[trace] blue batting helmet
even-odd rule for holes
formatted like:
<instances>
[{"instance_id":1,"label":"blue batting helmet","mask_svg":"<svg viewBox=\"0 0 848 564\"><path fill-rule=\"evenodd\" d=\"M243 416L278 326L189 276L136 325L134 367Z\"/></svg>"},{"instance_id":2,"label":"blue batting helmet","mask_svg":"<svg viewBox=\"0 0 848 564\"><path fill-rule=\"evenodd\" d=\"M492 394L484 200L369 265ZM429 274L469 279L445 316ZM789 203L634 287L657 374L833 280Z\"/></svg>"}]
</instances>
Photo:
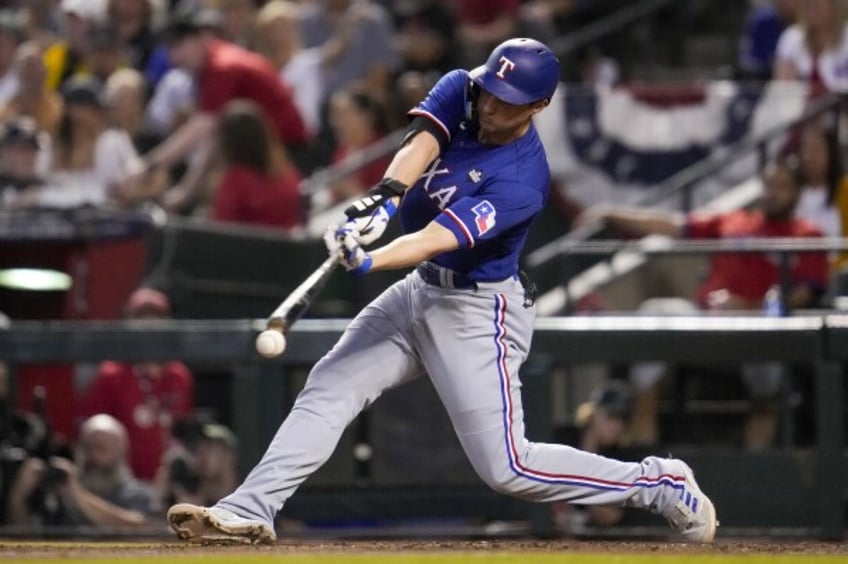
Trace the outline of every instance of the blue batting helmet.
<instances>
[{"instance_id":1,"label":"blue batting helmet","mask_svg":"<svg viewBox=\"0 0 848 564\"><path fill-rule=\"evenodd\" d=\"M560 74L559 60L553 52L543 43L527 38L513 38L502 43L493 50L485 64L470 71L469 76L474 83L499 99L512 104L520 105L551 98L556 89Z\"/></svg>"}]
</instances>

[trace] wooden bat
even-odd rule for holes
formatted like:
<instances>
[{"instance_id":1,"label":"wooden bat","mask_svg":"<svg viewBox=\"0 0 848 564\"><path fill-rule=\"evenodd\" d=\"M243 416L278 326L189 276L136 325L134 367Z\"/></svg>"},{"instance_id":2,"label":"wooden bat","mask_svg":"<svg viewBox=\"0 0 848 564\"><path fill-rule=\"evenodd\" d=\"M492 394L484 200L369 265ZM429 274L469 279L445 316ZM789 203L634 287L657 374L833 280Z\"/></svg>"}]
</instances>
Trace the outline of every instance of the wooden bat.
<instances>
[{"instance_id":1,"label":"wooden bat","mask_svg":"<svg viewBox=\"0 0 848 564\"><path fill-rule=\"evenodd\" d=\"M266 322L266 330L259 334L256 340L257 351L264 356L271 358L280 355L285 350L286 342L284 335L310 306L338 265L338 257L334 255L329 257L311 274L293 290L291 294L271 313Z\"/></svg>"}]
</instances>

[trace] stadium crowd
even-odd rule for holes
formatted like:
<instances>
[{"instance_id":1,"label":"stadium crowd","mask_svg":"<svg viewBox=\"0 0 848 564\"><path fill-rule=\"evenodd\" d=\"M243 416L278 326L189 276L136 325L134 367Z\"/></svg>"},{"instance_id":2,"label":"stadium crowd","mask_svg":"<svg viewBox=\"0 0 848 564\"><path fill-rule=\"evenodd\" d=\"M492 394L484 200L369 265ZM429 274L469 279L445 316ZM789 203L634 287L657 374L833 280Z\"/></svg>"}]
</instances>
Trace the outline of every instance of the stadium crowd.
<instances>
[{"instance_id":1,"label":"stadium crowd","mask_svg":"<svg viewBox=\"0 0 848 564\"><path fill-rule=\"evenodd\" d=\"M8 129L6 142L36 152L20 158L2 191L5 208L98 206L127 208L152 199L172 213L193 214L218 220L269 225L287 230L298 229L305 220L297 186L314 169L338 162L404 124L406 110L447 69L470 64L506 37L526 33L549 38L607 12L615 3L558 2L553 0L478 2L339 0L315 1L193 0L41 0L34 2L5 2L0 18L0 117ZM380 177L386 161L381 160L336 183L313 204L320 209L363 191Z\"/></svg>"},{"instance_id":2,"label":"stadium crowd","mask_svg":"<svg viewBox=\"0 0 848 564\"><path fill-rule=\"evenodd\" d=\"M338 180L305 204L300 185L313 171L345 160L405 124L405 113L448 69L473 65L505 38L524 34L551 42L621 6L615 0L394 0L7 0L0 7L0 210L85 207L127 210L152 201L171 214L274 227L292 233L304 229L308 212L325 209L363 192L381 179L388 156ZM67 451L33 447L2 472L7 524L142 526L176 500L208 503L225 495L236 483L234 435L219 422L195 417L194 376L181 362L130 365L106 362L88 379L75 416L79 429ZM848 36L842 0L752 2L749 21L742 33L737 77L807 81L813 94L844 90L848 63ZM805 128L787 150L799 160L785 180L799 188L797 208L784 219L804 218L816 227L796 230L805 234L843 236L848 225L848 193L832 122ZM580 69L563 69L565 79L610 86L628 74L600 49L590 48L579 54ZM130 318L171 316L168 297L153 288L141 288L129 298L124 313ZM744 306L759 308L778 271L770 264ZM615 442L597 447L615 447L632 410L629 404L616 415ZM635 223L606 208L591 213L633 229ZM727 233L692 220L704 237L721 237ZM816 270L812 294L822 295L827 274ZM22 437L37 434L37 424L26 418ZM676 236L683 236L681 223L663 225ZM840 256L830 260L834 273L843 265ZM616 523L617 514L595 518ZM773 441L773 427L764 442Z\"/></svg>"}]
</instances>

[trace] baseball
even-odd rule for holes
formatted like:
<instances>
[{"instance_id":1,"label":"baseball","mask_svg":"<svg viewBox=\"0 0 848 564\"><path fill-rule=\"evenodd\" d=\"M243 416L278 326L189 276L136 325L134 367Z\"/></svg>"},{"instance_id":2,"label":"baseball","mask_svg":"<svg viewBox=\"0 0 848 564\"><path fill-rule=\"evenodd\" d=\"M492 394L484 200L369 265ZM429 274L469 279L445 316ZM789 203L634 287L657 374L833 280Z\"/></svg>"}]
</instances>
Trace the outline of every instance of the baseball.
<instances>
[{"instance_id":1,"label":"baseball","mask_svg":"<svg viewBox=\"0 0 848 564\"><path fill-rule=\"evenodd\" d=\"M273 330L266 330L259 334L256 340L256 350L263 356L267 358L272 358L278 356L283 353L286 347L286 338L281 332Z\"/></svg>"}]
</instances>

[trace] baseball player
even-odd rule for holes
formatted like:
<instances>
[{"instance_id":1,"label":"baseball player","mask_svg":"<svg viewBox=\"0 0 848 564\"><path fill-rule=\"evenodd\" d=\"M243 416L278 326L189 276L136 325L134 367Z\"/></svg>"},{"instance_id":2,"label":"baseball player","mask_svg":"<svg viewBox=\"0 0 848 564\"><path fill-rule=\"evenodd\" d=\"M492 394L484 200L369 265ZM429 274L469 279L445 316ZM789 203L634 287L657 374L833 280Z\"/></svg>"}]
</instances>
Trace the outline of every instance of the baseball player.
<instances>
[{"instance_id":1,"label":"baseball player","mask_svg":"<svg viewBox=\"0 0 848 564\"><path fill-rule=\"evenodd\" d=\"M561 445L533 443L525 439L519 368L529 353L535 310L519 278L518 260L529 229L547 199L550 174L544 150L531 119L550 103L560 76L559 61L548 47L532 39L510 39L494 49L485 64L470 71L455 70L443 76L421 103L410 112L409 132L381 182L345 212L348 220L325 235L328 248L352 274L364 275L371 271L415 267L413 272L387 290L358 314L332 350L315 365L301 394L261 460L237 490L209 508L180 504L169 509L168 520L180 538L197 542L248 543L274 542L274 517L300 484L328 459L349 422L388 389L427 374L446 408L461 444L478 475L496 491L539 502L565 501L580 504L617 504L648 509L665 517L685 538L698 542L712 542L717 524L714 506L699 488L689 467L680 460L649 457L638 463L624 463ZM388 221L397 211L405 234L384 246L368 252L364 247L380 237Z\"/></svg>"}]
</instances>

